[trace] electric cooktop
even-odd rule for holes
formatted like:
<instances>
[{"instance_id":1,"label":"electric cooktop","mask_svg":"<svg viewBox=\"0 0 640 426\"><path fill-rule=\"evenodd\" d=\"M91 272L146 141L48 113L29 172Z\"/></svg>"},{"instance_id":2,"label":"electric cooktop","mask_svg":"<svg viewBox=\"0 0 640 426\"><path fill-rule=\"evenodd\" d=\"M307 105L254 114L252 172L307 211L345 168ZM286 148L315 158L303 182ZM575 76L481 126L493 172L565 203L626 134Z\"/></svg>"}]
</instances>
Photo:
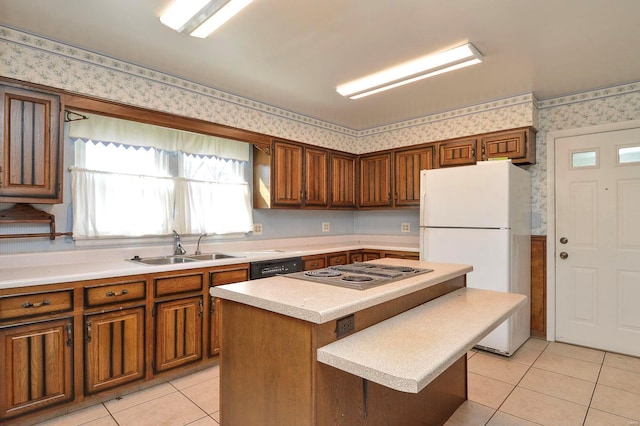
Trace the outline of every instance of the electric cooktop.
<instances>
[{"instance_id":1,"label":"electric cooktop","mask_svg":"<svg viewBox=\"0 0 640 426\"><path fill-rule=\"evenodd\" d=\"M418 268L390 265L367 263L352 263L354 264L330 266L326 268L300 272L283 275L285 277L299 279L360 290L364 290L403 279L433 271L432 269Z\"/></svg>"}]
</instances>

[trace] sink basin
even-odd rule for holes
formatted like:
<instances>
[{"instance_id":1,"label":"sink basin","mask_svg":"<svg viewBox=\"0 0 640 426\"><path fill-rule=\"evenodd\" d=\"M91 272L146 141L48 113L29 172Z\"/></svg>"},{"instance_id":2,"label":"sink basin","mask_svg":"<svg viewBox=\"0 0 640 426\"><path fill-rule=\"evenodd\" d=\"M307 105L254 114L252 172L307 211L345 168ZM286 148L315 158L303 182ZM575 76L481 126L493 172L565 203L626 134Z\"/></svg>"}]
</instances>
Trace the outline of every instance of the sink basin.
<instances>
[{"instance_id":1,"label":"sink basin","mask_svg":"<svg viewBox=\"0 0 640 426\"><path fill-rule=\"evenodd\" d=\"M211 253L211 254L189 255L184 256L189 259L198 260L213 260L231 258L235 258L239 256L237 256L221 253Z\"/></svg>"},{"instance_id":2,"label":"sink basin","mask_svg":"<svg viewBox=\"0 0 640 426\"><path fill-rule=\"evenodd\" d=\"M196 261L196 259L192 259L187 257L169 256L165 256L163 257L137 258L131 259L132 261L149 265L157 265L178 264L187 263Z\"/></svg>"},{"instance_id":3,"label":"sink basin","mask_svg":"<svg viewBox=\"0 0 640 426\"><path fill-rule=\"evenodd\" d=\"M210 253L211 254L165 256L142 258L136 256L130 260L130 261L147 265L159 265L180 264L201 261L205 261L240 257L222 253Z\"/></svg>"}]
</instances>

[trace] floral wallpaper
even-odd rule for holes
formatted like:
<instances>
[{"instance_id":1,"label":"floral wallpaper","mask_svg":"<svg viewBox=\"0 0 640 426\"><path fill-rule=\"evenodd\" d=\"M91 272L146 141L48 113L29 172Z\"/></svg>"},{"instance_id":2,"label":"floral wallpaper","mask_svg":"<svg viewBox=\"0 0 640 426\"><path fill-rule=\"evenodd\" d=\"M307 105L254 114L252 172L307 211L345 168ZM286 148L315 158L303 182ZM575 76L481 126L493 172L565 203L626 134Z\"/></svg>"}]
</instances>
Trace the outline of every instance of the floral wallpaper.
<instances>
[{"instance_id":1,"label":"floral wallpaper","mask_svg":"<svg viewBox=\"0 0 640 426\"><path fill-rule=\"evenodd\" d=\"M562 97L538 101L533 94L525 94L384 126L357 131L226 93L217 89L198 84L153 70L6 27L0 26L0 76L49 86L113 101L191 117L347 152L362 153L529 125L537 128L537 164L525 167L531 171L533 179L533 234L546 235L546 132L635 119L640 119L640 82L633 83Z\"/></svg>"},{"instance_id":2,"label":"floral wallpaper","mask_svg":"<svg viewBox=\"0 0 640 426\"><path fill-rule=\"evenodd\" d=\"M191 117L347 152L358 153L451 138L490 131L536 124L533 94L524 95L362 131L350 129L247 99L163 73L9 28L0 26L0 60L3 76L62 89L103 99Z\"/></svg>"}]
</instances>

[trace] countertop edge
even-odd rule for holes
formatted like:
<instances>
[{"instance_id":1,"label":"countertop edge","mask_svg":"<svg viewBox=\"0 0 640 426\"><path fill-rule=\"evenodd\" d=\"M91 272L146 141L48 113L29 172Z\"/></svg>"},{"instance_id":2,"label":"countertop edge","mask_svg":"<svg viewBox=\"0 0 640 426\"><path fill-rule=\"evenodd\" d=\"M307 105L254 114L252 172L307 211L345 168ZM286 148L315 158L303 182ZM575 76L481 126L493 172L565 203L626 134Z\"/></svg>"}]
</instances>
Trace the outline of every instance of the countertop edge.
<instances>
[{"instance_id":1,"label":"countertop edge","mask_svg":"<svg viewBox=\"0 0 640 426\"><path fill-rule=\"evenodd\" d=\"M404 313L323 347L317 349L317 361L398 391L413 393L418 393L455 362L483 338L510 316L514 311L526 303L526 296L518 294L475 289L463 288L412 309ZM397 356L405 351L396 345L386 351L380 346L379 341L388 341L389 335L402 336L403 331L412 328L406 321L417 321L434 320L433 315L443 315L438 321L425 321L444 326L444 321L451 322L451 316L443 317L445 312L454 308L457 312L464 305L455 300L461 296L478 299L470 304L485 304L484 308L475 307L461 317L453 327L457 328L457 338L448 338L446 342L410 339L404 341L412 348L405 348L407 353L420 352L420 358L406 365L393 365L402 362L404 358ZM481 310L486 310L486 306L491 306L491 313L482 312L482 322L469 327L468 315L481 315ZM372 347L376 347L375 358L367 355ZM447 349L446 353L442 353L443 347ZM495 303L487 305L488 300Z\"/></svg>"}]
</instances>

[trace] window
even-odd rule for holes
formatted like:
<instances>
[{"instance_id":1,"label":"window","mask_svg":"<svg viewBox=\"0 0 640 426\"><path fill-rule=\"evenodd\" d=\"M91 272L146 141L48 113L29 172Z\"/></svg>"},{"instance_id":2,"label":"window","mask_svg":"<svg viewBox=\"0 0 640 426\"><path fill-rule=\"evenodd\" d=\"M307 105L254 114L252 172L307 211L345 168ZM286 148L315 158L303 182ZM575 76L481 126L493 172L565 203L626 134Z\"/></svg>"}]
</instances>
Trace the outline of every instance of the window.
<instances>
[{"instance_id":1,"label":"window","mask_svg":"<svg viewBox=\"0 0 640 426\"><path fill-rule=\"evenodd\" d=\"M182 234L217 234L244 233L252 230L252 215L247 172L249 165L248 144L115 119L91 115L90 119L71 126L70 133L75 145L76 166L72 168L73 230L74 238L87 238L117 236L169 235L173 229Z\"/></svg>"},{"instance_id":2,"label":"window","mask_svg":"<svg viewBox=\"0 0 640 426\"><path fill-rule=\"evenodd\" d=\"M618 153L618 164L623 165L631 164L636 163L640 163L640 146L634 146L617 147Z\"/></svg>"},{"instance_id":3,"label":"window","mask_svg":"<svg viewBox=\"0 0 640 426\"><path fill-rule=\"evenodd\" d=\"M575 169L578 168L592 168L598 166L598 150L589 150L591 151L571 152L571 168Z\"/></svg>"}]
</instances>

